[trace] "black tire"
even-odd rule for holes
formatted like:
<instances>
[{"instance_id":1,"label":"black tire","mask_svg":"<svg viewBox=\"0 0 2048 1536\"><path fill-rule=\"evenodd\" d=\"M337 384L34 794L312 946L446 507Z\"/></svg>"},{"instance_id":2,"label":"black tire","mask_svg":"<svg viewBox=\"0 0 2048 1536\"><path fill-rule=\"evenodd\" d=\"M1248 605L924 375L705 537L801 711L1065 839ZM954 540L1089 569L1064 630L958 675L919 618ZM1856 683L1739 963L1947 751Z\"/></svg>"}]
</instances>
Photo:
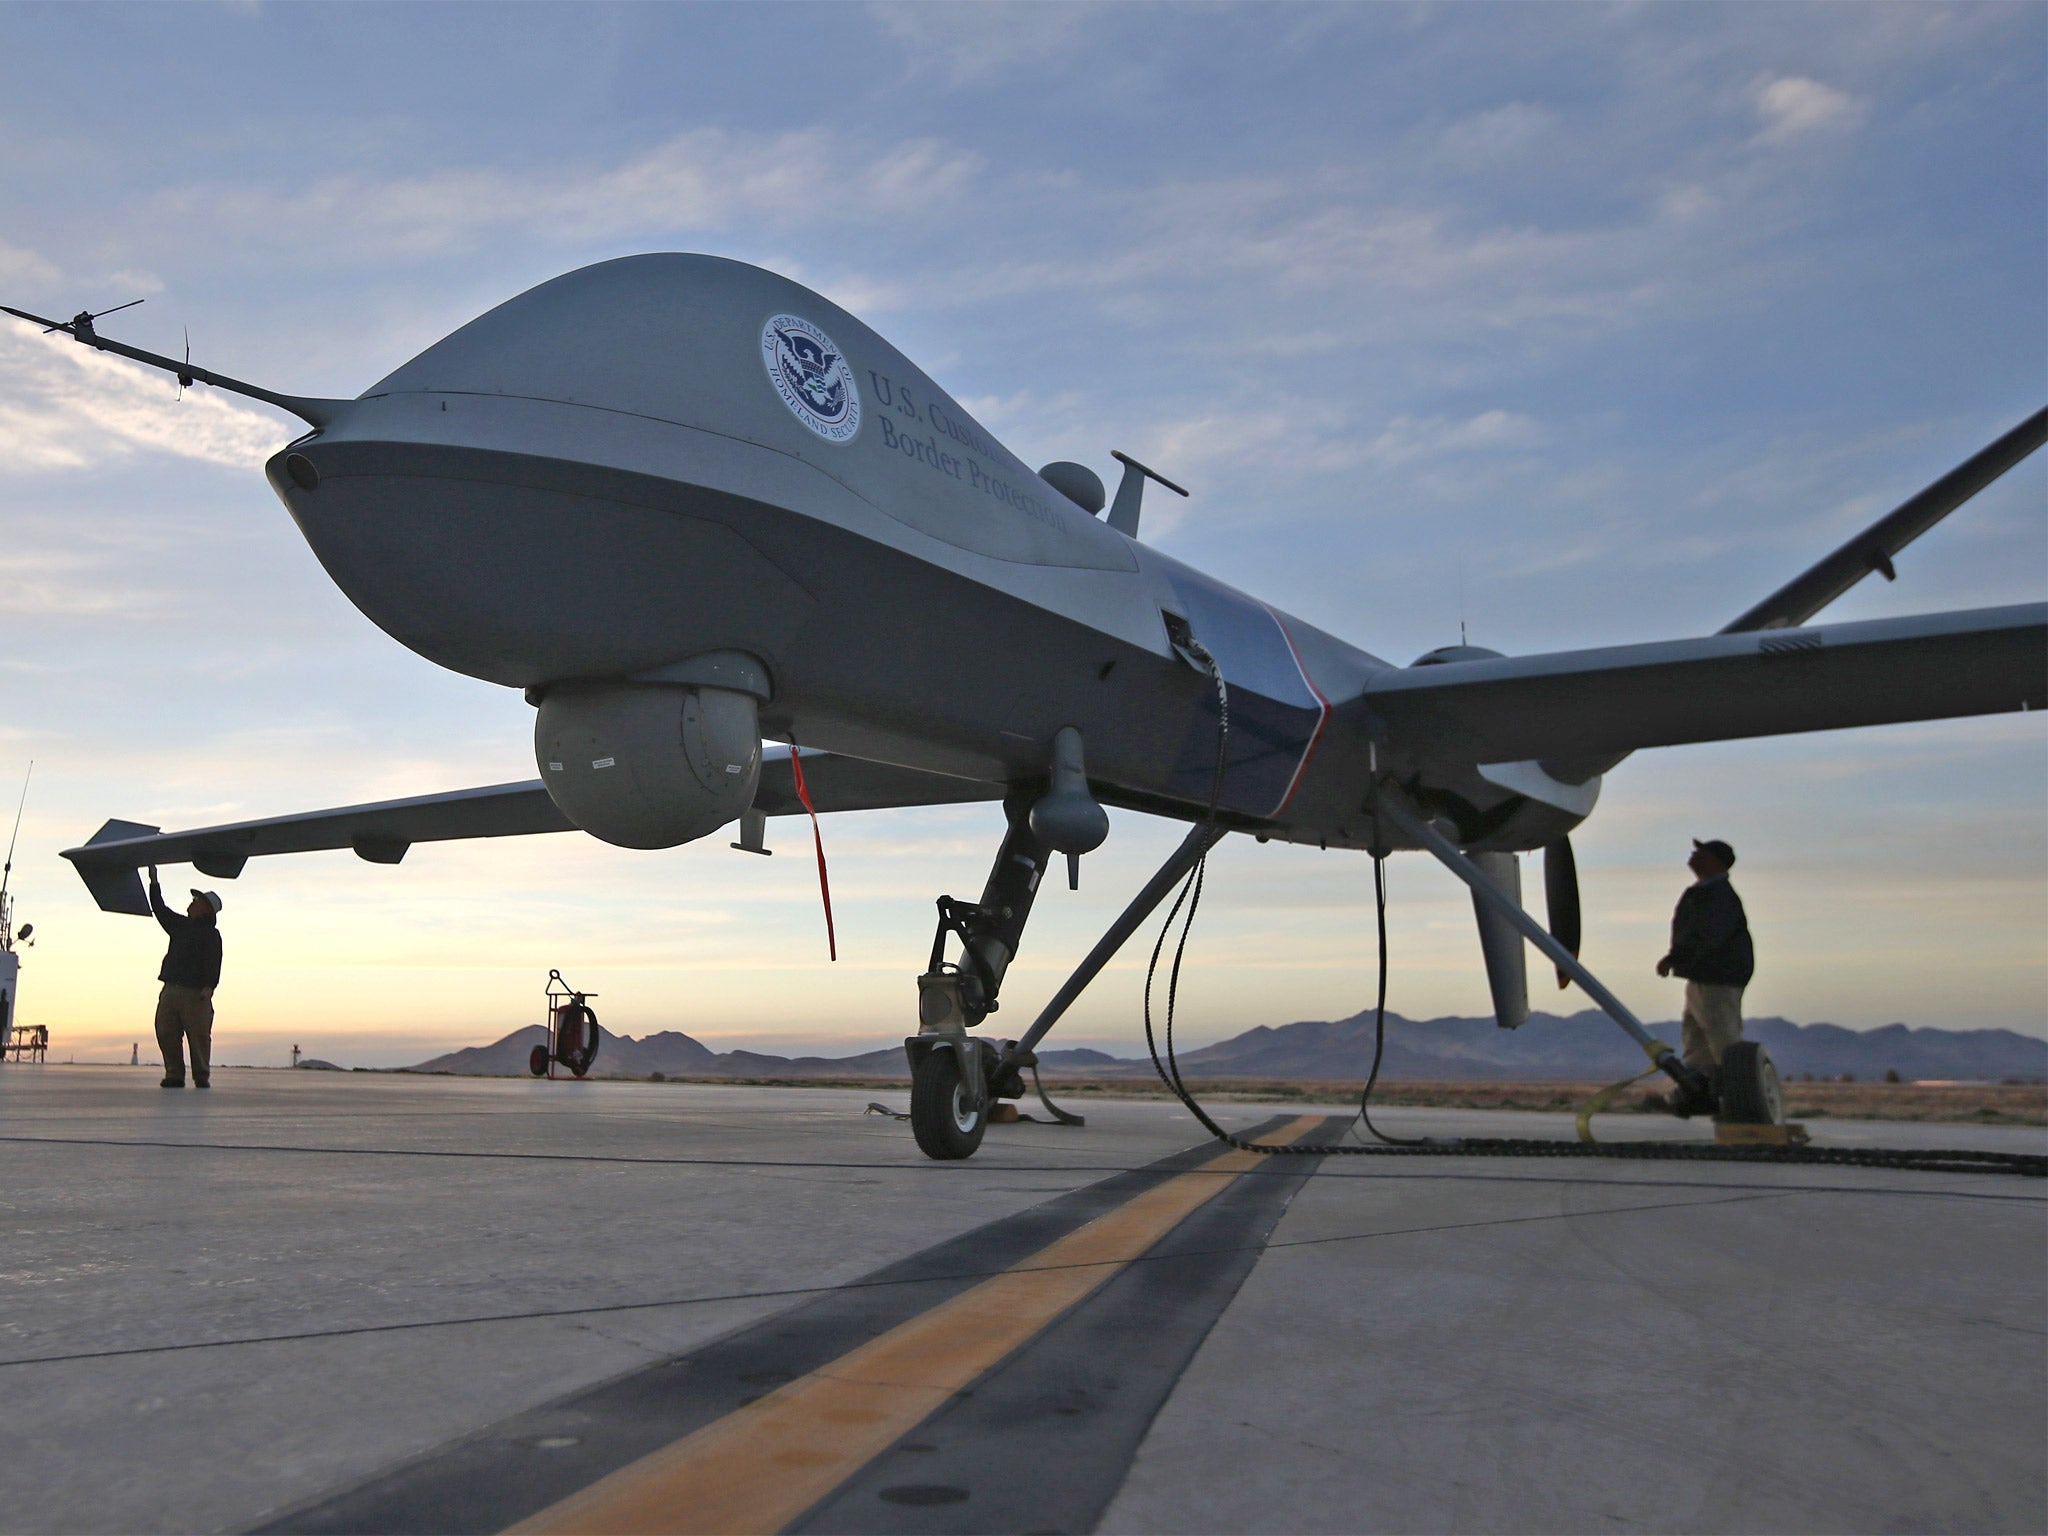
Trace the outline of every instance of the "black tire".
<instances>
[{"instance_id":1,"label":"black tire","mask_svg":"<svg viewBox=\"0 0 2048 1536\"><path fill-rule=\"evenodd\" d=\"M548 1047L544 1044L538 1044L533 1047L529 1057L529 1070L535 1077L544 1077L548 1070L550 1059Z\"/></svg>"},{"instance_id":2,"label":"black tire","mask_svg":"<svg viewBox=\"0 0 2048 1536\"><path fill-rule=\"evenodd\" d=\"M1727 1048L1719 1066L1719 1120L1733 1124L1783 1124L1785 1119L1782 1090L1777 1070L1764 1046L1754 1041L1741 1041Z\"/></svg>"},{"instance_id":3,"label":"black tire","mask_svg":"<svg viewBox=\"0 0 2048 1536\"><path fill-rule=\"evenodd\" d=\"M927 1156L936 1160L960 1160L972 1156L983 1140L988 1122L987 1105L975 1110L966 1109L967 1091L958 1054L951 1048L936 1048L924 1056L914 1071L911 1098L911 1122L917 1145Z\"/></svg>"}]
</instances>

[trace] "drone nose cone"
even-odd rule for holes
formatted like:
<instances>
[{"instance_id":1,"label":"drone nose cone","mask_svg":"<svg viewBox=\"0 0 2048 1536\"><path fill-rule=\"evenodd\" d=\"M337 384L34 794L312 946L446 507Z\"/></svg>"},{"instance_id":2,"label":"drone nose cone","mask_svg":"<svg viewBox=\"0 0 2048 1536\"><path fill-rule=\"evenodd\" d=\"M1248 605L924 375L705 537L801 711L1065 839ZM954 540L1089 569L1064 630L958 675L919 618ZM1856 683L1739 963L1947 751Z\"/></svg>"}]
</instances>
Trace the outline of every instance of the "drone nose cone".
<instances>
[{"instance_id":1,"label":"drone nose cone","mask_svg":"<svg viewBox=\"0 0 2048 1536\"><path fill-rule=\"evenodd\" d=\"M755 509L704 486L562 457L533 417L565 408L527 404L521 422L527 451L427 439L428 429L458 413L382 411L356 422L366 435L310 437L269 461L268 479L331 578L370 620L417 653L452 670L518 688L563 677L621 676L721 647L779 656L807 620L814 601L807 592L733 527Z\"/></svg>"}]
</instances>

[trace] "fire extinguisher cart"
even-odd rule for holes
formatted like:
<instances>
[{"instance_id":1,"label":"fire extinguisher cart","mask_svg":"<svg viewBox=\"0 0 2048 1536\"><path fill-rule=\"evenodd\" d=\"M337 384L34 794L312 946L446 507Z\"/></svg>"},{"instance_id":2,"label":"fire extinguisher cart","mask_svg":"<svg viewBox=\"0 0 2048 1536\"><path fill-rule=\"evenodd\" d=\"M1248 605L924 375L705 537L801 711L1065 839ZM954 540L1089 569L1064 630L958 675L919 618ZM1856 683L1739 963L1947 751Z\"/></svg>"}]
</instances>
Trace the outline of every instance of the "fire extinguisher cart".
<instances>
[{"instance_id":1,"label":"fire extinguisher cart","mask_svg":"<svg viewBox=\"0 0 2048 1536\"><path fill-rule=\"evenodd\" d=\"M532 1075L552 1079L558 1064L580 1079L586 1076L597 1054L601 1033L597 1016L586 1000L598 994L577 991L564 981L559 970L550 970L547 988L547 1042L534 1046L528 1062Z\"/></svg>"}]
</instances>

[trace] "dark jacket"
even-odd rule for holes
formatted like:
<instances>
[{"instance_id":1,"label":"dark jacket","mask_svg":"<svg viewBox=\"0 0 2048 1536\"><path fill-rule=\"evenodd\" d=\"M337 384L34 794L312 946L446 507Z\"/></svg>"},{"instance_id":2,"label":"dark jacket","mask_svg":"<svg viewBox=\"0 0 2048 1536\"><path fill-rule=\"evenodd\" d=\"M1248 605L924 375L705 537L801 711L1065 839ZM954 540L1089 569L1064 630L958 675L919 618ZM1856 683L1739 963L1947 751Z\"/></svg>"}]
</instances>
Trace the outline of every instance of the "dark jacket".
<instances>
[{"instance_id":1,"label":"dark jacket","mask_svg":"<svg viewBox=\"0 0 2048 1536\"><path fill-rule=\"evenodd\" d=\"M199 989L217 986L222 966L222 942L217 926L212 922L173 912L164 902L158 884L152 880L149 890L151 909L171 941L157 978L162 982Z\"/></svg>"},{"instance_id":2,"label":"dark jacket","mask_svg":"<svg viewBox=\"0 0 2048 1536\"><path fill-rule=\"evenodd\" d=\"M1682 893L1674 913L1669 959L1672 971L1682 978L1710 985L1747 986L1754 969L1753 947L1742 902L1724 873L1695 883Z\"/></svg>"}]
</instances>

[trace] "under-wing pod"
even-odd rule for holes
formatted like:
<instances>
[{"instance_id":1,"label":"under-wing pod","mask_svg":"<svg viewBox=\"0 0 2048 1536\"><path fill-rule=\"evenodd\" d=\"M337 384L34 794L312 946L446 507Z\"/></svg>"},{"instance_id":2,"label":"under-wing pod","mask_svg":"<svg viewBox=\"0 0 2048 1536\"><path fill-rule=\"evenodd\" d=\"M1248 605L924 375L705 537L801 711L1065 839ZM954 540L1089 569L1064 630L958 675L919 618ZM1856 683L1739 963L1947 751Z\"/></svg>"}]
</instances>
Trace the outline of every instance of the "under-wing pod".
<instances>
[{"instance_id":1,"label":"under-wing pod","mask_svg":"<svg viewBox=\"0 0 2048 1536\"><path fill-rule=\"evenodd\" d=\"M564 816L585 832L619 846L642 849L672 847L706 835L738 818L753 804L760 772L759 724L755 697L729 689L620 682L576 682L553 685L539 703L535 725L535 750L546 791Z\"/></svg>"}]
</instances>

